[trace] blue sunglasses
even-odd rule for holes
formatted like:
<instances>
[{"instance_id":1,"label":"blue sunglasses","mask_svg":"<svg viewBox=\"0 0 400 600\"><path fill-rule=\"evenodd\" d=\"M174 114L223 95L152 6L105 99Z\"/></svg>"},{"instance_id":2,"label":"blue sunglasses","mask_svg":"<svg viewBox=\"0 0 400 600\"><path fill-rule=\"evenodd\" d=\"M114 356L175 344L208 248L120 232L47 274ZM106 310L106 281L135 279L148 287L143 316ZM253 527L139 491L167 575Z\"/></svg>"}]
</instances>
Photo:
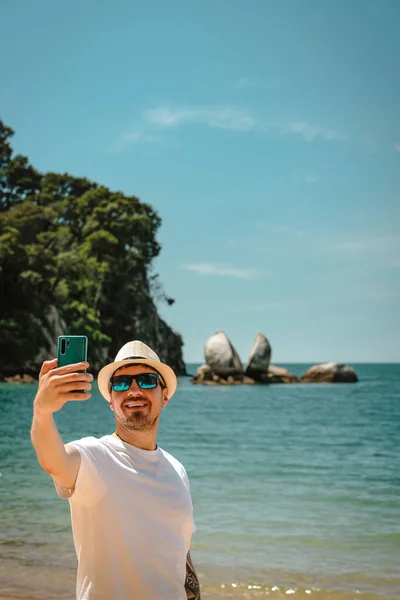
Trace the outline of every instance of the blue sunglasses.
<instances>
[{"instance_id":1,"label":"blue sunglasses","mask_svg":"<svg viewBox=\"0 0 400 600\"><path fill-rule=\"evenodd\" d=\"M142 374L130 375L131 374L123 375L118 375L111 378L110 382L112 390L116 392L121 392L129 390L134 379L137 383L140 389L153 389L157 387L159 379L161 380L160 376L155 373L140 373Z\"/></svg>"}]
</instances>

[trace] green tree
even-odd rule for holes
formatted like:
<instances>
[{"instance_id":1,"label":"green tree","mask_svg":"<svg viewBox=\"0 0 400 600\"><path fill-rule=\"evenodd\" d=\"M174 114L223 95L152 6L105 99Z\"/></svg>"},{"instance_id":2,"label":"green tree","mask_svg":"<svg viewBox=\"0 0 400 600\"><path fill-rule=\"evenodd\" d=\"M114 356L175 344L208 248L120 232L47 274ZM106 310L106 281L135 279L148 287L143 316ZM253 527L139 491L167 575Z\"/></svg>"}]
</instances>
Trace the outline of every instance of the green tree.
<instances>
[{"instance_id":1,"label":"green tree","mask_svg":"<svg viewBox=\"0 0 400 600\"><path fill-rule=\"evenodd\" d=\"M22 201L28 196L39 190L41 177L39 173L29 164L26 157L19 155L12 157L12 149L8 140L14 135L14 131L8 127L0 120L0 210L7 210L14 205Z\"/></svg>"},{"instance_id":2,"label":"green tree","mask_svg":"<svg viewBox=\"0 0 400 600\"><path fill-rule=\"evenodd\" d=\"M55 307L69 334L87 334L90 341L90 359L96 371L106 359L112 359L121 344L136 336L151 344L167 359L172 356L178 372L184 371L182 356L182 339L158 318L155 301L173 302L163 291L157 275L152 274L152 260L161 252L156 237L161 221L154 209L137 198L113 191L82 178L75 178L67 174L38 174L25 159L18 162L13 157L8 140L13 131L1 124L0 251L0 355L6 357L0 367L0 374L37 368L38 347L50 351L47 313L50 307ZM16 169L17 163L22 168L18 176Z\"/></svg>"}]
</instances>

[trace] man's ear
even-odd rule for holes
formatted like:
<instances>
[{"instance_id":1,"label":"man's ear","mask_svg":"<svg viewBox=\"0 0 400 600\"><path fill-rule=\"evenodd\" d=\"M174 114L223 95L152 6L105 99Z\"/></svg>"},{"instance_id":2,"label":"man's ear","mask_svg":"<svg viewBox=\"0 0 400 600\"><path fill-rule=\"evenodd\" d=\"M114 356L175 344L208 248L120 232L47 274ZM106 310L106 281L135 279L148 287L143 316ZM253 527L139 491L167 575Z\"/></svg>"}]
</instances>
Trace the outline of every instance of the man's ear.
<instances>
[{"instance_id":1,"label":"man's ear","mask_svg":"<svg viewBox=\"0 0 400 600\"><path fill-rule=\"evenodd\" d=\"M169 400L168 396L168 392L167 388L164 388L163 391L163 407L164 407L168 404Z\"/></svg>"},{"instance_id":2,"label":"man's ear","mask_svg":"<svg viewBox=\"0 0 400 600\"><path fill-rule=\"evenodd\" d=\"M113 413L114 411L113 402L111 398L109 405L110 407L110 409Z\"/></svg>"}]
</instances>

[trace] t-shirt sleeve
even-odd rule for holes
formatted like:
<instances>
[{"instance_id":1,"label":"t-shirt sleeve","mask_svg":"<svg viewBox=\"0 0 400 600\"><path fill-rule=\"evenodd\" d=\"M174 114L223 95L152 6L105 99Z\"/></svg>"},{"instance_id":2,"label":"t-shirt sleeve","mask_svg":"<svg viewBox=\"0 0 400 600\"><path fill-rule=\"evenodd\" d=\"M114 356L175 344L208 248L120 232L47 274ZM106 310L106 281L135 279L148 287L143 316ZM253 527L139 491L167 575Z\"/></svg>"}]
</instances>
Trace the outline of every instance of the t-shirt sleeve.
<instances>
[{"instance_id":1,"label":"t-shirt sleeve","mask_svg":"<svg viewBox=\"0 0 400 600\"><path fill-rule=\"evenodd\" d=\"M182 464L182 478L190 494L190 483L188 475L185 469ZM196 532L197 528L193 517L192 522L192 535Z\"/></svg>"},{"instance_id":2,"label":"t-shirt sleeve","mask_svg":"<svg viewBox=\"0 0 400 600\"><path fill-rule=\"evenodd\" d=\"M85 505L92 505L102 497L106 490L106 486L101 475L103 459L102 450L95 438L82 438L84 439L72 442L67 446L73 446L79 451L81 459L80 467L74 489L67 489L60 486L55 482L56 491L60 498L68 499L72 502Z\"/></svg>"}]
</instances>

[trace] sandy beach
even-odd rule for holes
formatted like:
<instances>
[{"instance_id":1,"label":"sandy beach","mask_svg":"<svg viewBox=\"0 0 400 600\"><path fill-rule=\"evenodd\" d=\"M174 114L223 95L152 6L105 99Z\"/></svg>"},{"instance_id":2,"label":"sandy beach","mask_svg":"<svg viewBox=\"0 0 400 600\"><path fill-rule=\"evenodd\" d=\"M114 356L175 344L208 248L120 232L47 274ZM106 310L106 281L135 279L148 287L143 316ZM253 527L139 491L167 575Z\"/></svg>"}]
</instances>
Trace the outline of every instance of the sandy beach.
<instances>
[{"instance_id":1,"label":"sandy beach","mask_svg":"<svg viewBox=\"0 0 400 600\"><path fill-rule=\"evenodd\" d=\"M358 591L352 592L345 592L326 589L315 589L285 588L277 586L270 587L253 584L223 584L219 586L202 586L201 591L201 596L202 600L226 600L230 599L234 600L245 599L249 600L259 598L283 599L292 598L299 600L306 600L310 599L321 600L393 600L393 597ZM33 594L26 589L26 593L22 590L16 593L0 592L0 600L74 600L73 592L70 594L60 593L42 595L38 589L38 594Z\"/></svg>"},{"instance_id":2,"label":"sandy beach","mask_svg":"<svg viewBox=\"0 0 400 600\"><path fill-rule=\"evenodd\" d=\"M295 582L296 575L292 575L291 586L288 580L284 586L281 582L283 578L283 573L275 573L275 585L272 581L267 585L254 582L226 581L222 584L212 581L216 575L215 571L206 573L200 564L198 570L201 586L201 594L202 600L216 600L269 598L278 600L291 598L299 600L390 600L395 599L400 580L394 581L393 594L388 595L369 592L362 589L338 589L338 581L332 581L332 586L322 588L315 585L312 576L301 575L297 576L301 580L297 586ZM17 565L15 561L9 560L2 563L0 567L0 600L75 600L75 567L70 555L65 566L59 566L50 570L39 568L35 564ZM372 585L366 579L365 586ZM346 581L342 580L342 585L346 586Z\"/></svg>"}]
</instances>

